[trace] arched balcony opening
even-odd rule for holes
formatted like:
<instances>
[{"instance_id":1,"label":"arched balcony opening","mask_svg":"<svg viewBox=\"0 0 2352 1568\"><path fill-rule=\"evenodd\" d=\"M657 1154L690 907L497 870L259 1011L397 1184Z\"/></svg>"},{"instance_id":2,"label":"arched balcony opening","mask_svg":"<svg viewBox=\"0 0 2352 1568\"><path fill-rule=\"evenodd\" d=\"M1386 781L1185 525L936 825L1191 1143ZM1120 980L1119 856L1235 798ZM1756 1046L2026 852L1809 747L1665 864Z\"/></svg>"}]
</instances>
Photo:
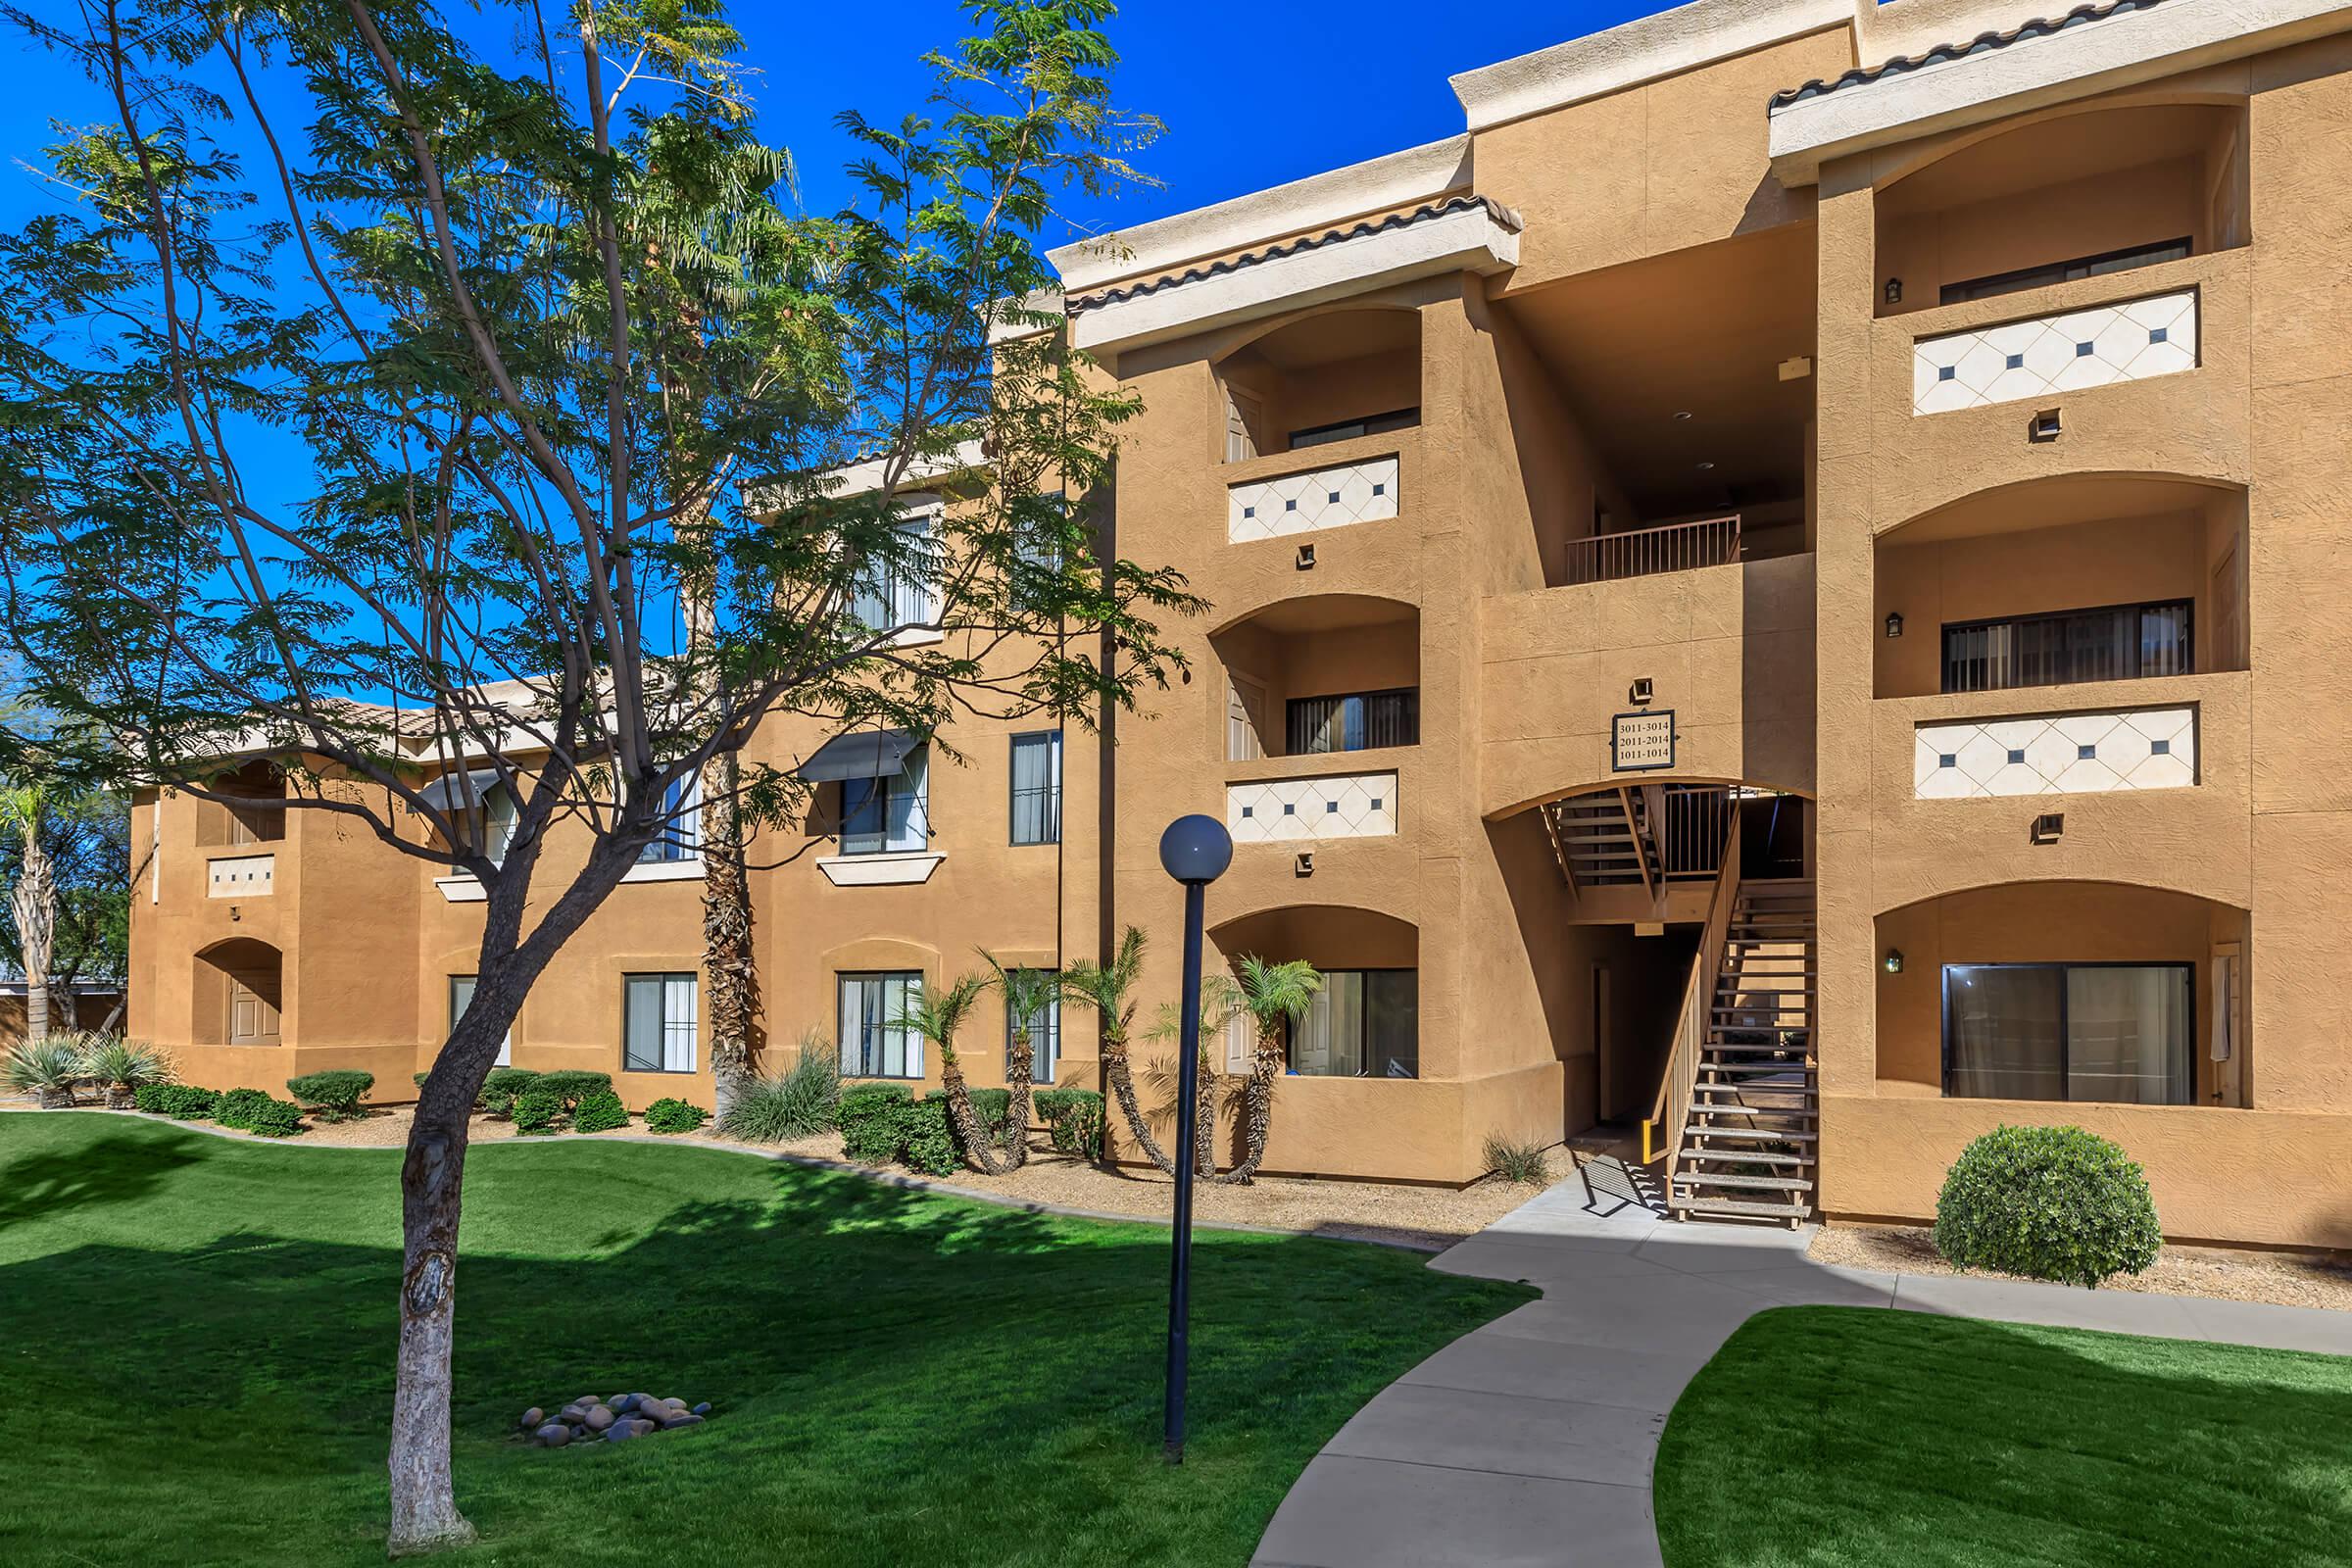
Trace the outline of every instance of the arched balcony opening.
<instances>
[{"instance_id":1,"label":"arched balcony opening","mask_svg":"<svg viewBox=\"0 0 2352 1568\"><path fill-rule=\"evenodd\" d=\"M1881 188L1876 203L1877 312L1888 316L2026 291L2072 279L2104 275L2245 244L2250 238L2246 117L2243 105L2172 103L2121 107L2037 122L1964 146Z\"/></svg>"},{"instance_id":2,"label":"arched balcony opening","mask_svg":"<svg viewBox=\"0 0 2352 1568\"><path fill-rule=\"evenodd\" d=\"M277 948L256 939L236 938L217 943L199 952L193 959L191 1041L196 1046L275 1047L284 1043L282 975L282 957Z\"/></svg>"},{"instance_id":3,"label":"arched balcony opening","mask_svg":"<svg viewBox=\"0 0 2352 1568\"><path fill-rule=\"evenodd\" d=\"M1223 461L1234 463L1416 426L1420 421L1420 324L1417 313L1399 309L1350 309L1306 317L1270 331L1229 354L1216 368L1227 418Z\"/></svg>"},{"instance_id":4,"label":"arched balcony opening","mask_svg":"<svg viewBox=\"0 0 2352 1568\"><path fill-rule=\"evenodd\" d=\"M1280 601L1223 628L1210 638L1225 677L1226 712L1220 738L1226 761L1387 750L1420 743L1419 612L1412 605L1366 596L1322 595Z\"/></svg>"},{"instance_id":5,"label":"arched balcony opening","mask_svg":"<svg viewBox=\"0 0 2352 1568\"><path fill-rule=\"evenodd\" d=\"M1874 690L1879 698L1910 698L2243 670L2248 655L2246 496L2241 489L2163 475L2092 474L2031 481L1964 497L1879 537L1875 544Z\"/></svg>"},{"instance_id":6,"label":"arched balcony opening","mask_svg":"<svg viewBox=\"0 0 2352 1568\"><path fill-rule=\"evenodd\" d=\"M1324 979L1305 1017L1292 1024L1286 1032L1287 1071L1300 1077L1413 1079L1420 1075L1418 931L1413 925L1378 911L1346 906L1295 906L1235 917L1207 933L1216 957L1231 969L1247 955L1273 961L1306 960ZM1236 1019L1228 1026L1221 1055L1232 1070L1247 1070L1253 1042L1247 1020Z\"/></svg>"},{"instance_id":7,"label":"arched balcony opening","mask_svg":"<svg viewBox=\"0 0 2352 1568\"><path fill-rule=\"evenodd\" d=\"M1953 892L1882 913L1876 919L1878 1080L1881 1094L2025 1102L2241 1106L2252 1102L2246 998L2250 978L2249 915L2235 906L2169 890L2106 883L2053 881L1997 885Z\"/></svg>"},{"instance_id":8,"label":"arched balcony opening","mask_svg":"<svg viewBox=\"0 0 2352 1568\"><path fill-rule=\"evenodd\" d=\"M281 771L267 760L254 760L206 782L206 789L228 799L198 801L197 845L204 848L231 847L278 842L286 836L285 779Z\"/></svg>"}]
</instances>

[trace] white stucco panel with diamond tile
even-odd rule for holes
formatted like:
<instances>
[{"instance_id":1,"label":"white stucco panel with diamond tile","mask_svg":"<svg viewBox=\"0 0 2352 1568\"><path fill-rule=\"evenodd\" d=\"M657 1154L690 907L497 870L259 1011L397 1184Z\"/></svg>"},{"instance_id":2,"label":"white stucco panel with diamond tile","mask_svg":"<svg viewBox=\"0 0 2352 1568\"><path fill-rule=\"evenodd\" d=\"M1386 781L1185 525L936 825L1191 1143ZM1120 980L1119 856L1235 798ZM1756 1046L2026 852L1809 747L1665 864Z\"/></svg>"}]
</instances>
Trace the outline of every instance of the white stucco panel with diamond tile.
<instances>
[{"instance_id":1,"label":"white stucco panel with diamond tile","mask_svg":"<svg viewBox=\"0 0 2352 1568\"><path fill-rule=\"evenodd\" d=\"M1926 415L2030 399L2194 369L2198 363L2197 296L2194 289L1922 339L1914 344L1914 414Z\"/></svg>"},{"instance_id":2,"label":"white stucco panel with diamond tile","mask_svg":"<svg viewBox=\"0 0 2352 1568\"><path fill-rule=\"evenodd\" d=\"M1396 517L1398 514L1398 459L1394 455L1229 487L1229 539L1237 544Z\"/></svg>"},{"instance_id":3,"label":"white stucco panel with diamond tile","mask_svg":"<svg viewBox=\"0 0 2352 1568\"><path fill-rule=\"evenodd\" d=\"M2176 708L2114 712L2082 712L1922 725L1915 730L1915 796L1927 800L2094 793L2189 787L2197 783L2195 709Z\"/></svg>"},{"instance_id":4,"label":"white stucco panel with diamond tile","mask_svg":"<svg viewBox=\"0 0 2352 1568\"><path fill-rule=\"evenodd\" d=\"M1386 836L1396 833L1398 781L1396 772L1236 784L1228 787L1227 825L1236 844L1268 843Z\"/></svg>"}]
</instances>

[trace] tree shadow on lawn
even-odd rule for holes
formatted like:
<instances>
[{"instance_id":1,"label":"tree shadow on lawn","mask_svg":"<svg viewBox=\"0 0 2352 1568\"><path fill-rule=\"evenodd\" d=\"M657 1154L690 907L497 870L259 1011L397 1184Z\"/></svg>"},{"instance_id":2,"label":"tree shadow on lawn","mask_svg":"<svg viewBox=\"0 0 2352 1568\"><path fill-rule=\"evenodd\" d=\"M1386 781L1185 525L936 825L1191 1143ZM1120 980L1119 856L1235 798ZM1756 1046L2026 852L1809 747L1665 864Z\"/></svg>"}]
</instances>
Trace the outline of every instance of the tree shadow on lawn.
<instances>
[{"instance_id":1,"label":"tree shadow on lawn","mask_svg":"<svg viewBox=\"0 0 2352 1568\"><path fill-rule=\"evenodd\" d=\"M858 1564L1241 1563L1304 1462L1371 1394L1450 1340L1529 1298L1526 1290L1436 1274L1399 1251L1308 1239L1204 1234L1196 1241L1191 1446L1181 1470L1160 1461L1159 1430L1168 1237L1163 1230L1074 1221L930 1198L847 1175L775 1166L748 1197L657 1208L636 1239L586 1258L465 1254L458 1274L457 1453L459 1495L498 1561L554 1560L591 1543L659 1543L692 1556ZM0 1404L42 1409L41 1438L0 1498L0 1544L15 1561L380 1561L397 1255L391 1249L284 1239L255 1228L191 1252L91 1245L0 1269L0 1343L29 1350L0 1363ZM512 1437L523 1407L630 1389L714 1401L706 1427L589 1451L530 1450ZM469 1214L546 1199L554 1184L503 1192L514 1160L469 1203ZM484 1214L504 1232L527 1214Z\"/></svg>"},{"instance_id":2,"label":"tree shadow on lawn","mask_svg":"<svg viewBox=\"0 0 2352 1568\"><path fill-rule=\"evenodd\" d=\"M0 1230L68 1210L84 1210L132 1202L155 1193L173 1172L204 1157L188 1137L168 1140L111 1132L83 1145L59 1151L45 1146L0 1166Z\"/></svg>"},{"instance_id":3,"label":"tree shadow on lawn","mask_svg":"<svg viewBox=\"0 0 2352 1568\"><path fill-rule=\"evenodd\" d=\"M1762 1568L1766 1565L2176 1565L2340 1566L2352 1534L2352 1358L1852 1307L1780 1307L1750 1318L1686 1391L1671 1416L1657 1461L1654 1503L1669 1568Z\"/></svg>"}]
</instances>

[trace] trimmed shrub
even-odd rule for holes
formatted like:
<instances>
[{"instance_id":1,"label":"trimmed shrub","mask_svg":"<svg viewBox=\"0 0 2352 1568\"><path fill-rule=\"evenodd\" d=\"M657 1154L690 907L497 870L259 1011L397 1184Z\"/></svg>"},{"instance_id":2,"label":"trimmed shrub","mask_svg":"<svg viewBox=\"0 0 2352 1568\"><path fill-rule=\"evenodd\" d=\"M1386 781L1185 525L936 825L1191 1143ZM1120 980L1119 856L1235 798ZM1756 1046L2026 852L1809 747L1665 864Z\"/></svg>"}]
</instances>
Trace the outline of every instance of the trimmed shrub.
<instances>
[{"instance_id":1,"label":"trimmed shrub","mask_svg":"<svg viewBox=\"0 0 2352 1568\"><path fill-rule=\"evenodd\" d=\"M276 1138L296 1136L303 1132L303 1107L293 1102L261 1095L259 1101L251 1104L241 1125L258 1136Z\"/></svg>"},{"instance_id":2,"label":"trimmed shrub","mask_svg":"<svg viewBox=\"0 0 2352 1568\"><path fill-rule=\"evenodd\" d=\"M252 1125L252 1118L259 1107L268 1103L273 1098L263 1091L250 1088L239 1088L227 1092L220 1097L215 1111L216 1119L222 1125L238 1129L249 1129Z\"/></svg>"},{"instance_id":3,"label":"trimmed shrub","mask_svg":"<svg viewBox=\"0 0 2352 1568\"><path fill-rule=\"evenodd\" d=\"M564 1102L559 1096L537 1087L531 1087L516 1096L512 1103L512 1118L518 1131L525 1134L547 1134L557 1131L556 1123L564 1112Z\"/></svg>"},{"instance_id":4,"label":"trimmed shrub","mask_svg":"<svg viewBox=\"0 0 2352 1568\"><path fill-rule=\"evenodd\" d=\"M413 1082L417 1089L421 1090L430 1075L428 1071L420 1071L413 1074Z\"/></svg>"},{"instance_id":5,"label":"trimmed shrub","mask_svg":"<svg viewBox=\"0 0 2352 1568\"><path fill-rule=\"evenodd\" d=\"M1033 1106L1048 1128L1053 1148L1059 1152L1095 1159L1102 1158L1104 1101L1101 1092L1075 1088L1040 1090L1033 1097Z\"/></svg>"},{"instance_id":6,"label":"trimmed shrub","mask_svg":"<svg viewBox=\"0 0 2352 1568\"><path fill-rule=\"evenodd\" d=\"M945 1095L938 1092L901 1107L898 1113L899 1158L911 1169L934 1176L954 1176L962 1166Z\"/></svg>"},{"instance_id":7,"label":"trimmed shrub","mask_svg":"<svg viewBox=\"0 0 2352 1568\"><path fill-rule=\"evenodd\" d=\"M666 1097L653 1102L644 1114L647 1131L659 1134L675 1134L690 1133L701 1127L708 1116L701 1107L674 1098Z\"/></svg>"},{"instance_id":8,"label":"trimmed shrub","mask_svg":"<svg viewBox=\"0 0 2352 1568\"><path fill-rule=\"evenodd\" d=\"M188 1085L157 1084L142 1087L134 1092L133 1104L139 1110L177 1119L192 1120L209 1119L215 1114L219 1099L215 1091Z\"/></svg>"},{"instance_id":9,"label":"trimmed shrub","mask_svg":"<svg viewBox=\"0 0 2352 1568\"><path fill-rule=\"evenodd\" d=\"M336 1069L301 1075L286 1080L286 1087L296 1101L324 1114L329 1119L340 1120L359 1116L361 1100L373 1088L374 1078L371 1073L354 1069Z\"/></svg>"},{"instance_id":10,"label":"trimmed shrub","mask_svg":"<svg viewBox=\"0 0 2352 1568\"><path fill-rule=\"evenodd\" d=\"M569 1108L577 1106L586 1098L601 1092L612 1092L612 1086L611 1073L566 1069L538 1073L530 1083L531 1090L556 1096Z\"/></svg>"},{"instance_id":11,"label":"trimmed shrub","mask_svg":"<svg viewBox=\"0 0 2352 1568\"><path fill-rule=\"evenodd\" d=\"M780 1074L757 1076L737 1086L716 1130L728 1137L757 1142L777 1142L828 1132L840 1124L844 1096L838 1065L820 1040L816 1051L807 1049Z\"/></svg>"},{"instance_id":12,"label":"trimmed shrub","mask_svg":"<svg viewBox=\"0 0 2352 1568\"><path fill-rule=\"evenodd\" d=\"M583 1133L600 1132L627 1127L628 1114L622 1102L614 1091L607 1089L588 1093L581 1098L572 1112L571 1125L573 1131Z\"/></svg>"},{"instance_id":13,"label":"trimmed shrub","mask_svg":"<svg viewBox=\"0 0 2352 1568\"><path fill-rule=\"evenodd\" d=\"M486 1076L476 1101L477 1107L493 1114L512 1114L515 1099L526 1090L534 1086L543 1075L535 1071L501 1065L492 1069Z\"/></svg>"},{"instance_id":14,"label":"trimmed shrub","mask_svg":"<svg viewBox=\"0 0 2352 1568\"><path fill-rule=\"evenodd\" d=\"M991 1145L1002 1148L1005 1143L1009 1114L1010 1093L1004 1089L972 1089L967 1091L977 1120ZM935 1091L929 1098L945 1099L944 1091Z\"/></svg>"},{"instance_id":15,"label":"trimmed shrub","mask_svg":"<svg viewBox=\"0 0 2352 1568\"><path fill-rule=\"evenodd\" d=\"M865 1163L882 1164L896 1159L905 1144L899 1115L911 1102L911 1093L906 1085L860 1083L844 1088L839 1097L837 1119L844 1141L844 1156Z\"/></svg>"},{"instance_id":16,"label":"trimmed shrub","mask_svg":"<svg viewBox=\"0 0 2352 1568\"><path fill-rule=\"evenodd\" d=\"M1494 1133L1485 1142L1483 1153L1490 1170L1509 1182L1541 1186L1546 1184L1548 1175L1544 1155L1544 1145L1510 1140Z\"/></svg>"},{"instance_id":17,"label":"trimmed shrub","mask_svg":"<svg viewBox=\"0 0 2352 1568\"><path fill-rule=\"evenodd\" d=\"M1970 1143L1951 1168L1939 1196L1934 1238L1943 1257L1962 1268L1990 1270L2092 1288L2117 1273L2140 1274L2154 1261L2161 1248L2161 1233L2144 1173L2118 1146L2077 1126L2001 1126Z\"/></svg>"}]
</instances>

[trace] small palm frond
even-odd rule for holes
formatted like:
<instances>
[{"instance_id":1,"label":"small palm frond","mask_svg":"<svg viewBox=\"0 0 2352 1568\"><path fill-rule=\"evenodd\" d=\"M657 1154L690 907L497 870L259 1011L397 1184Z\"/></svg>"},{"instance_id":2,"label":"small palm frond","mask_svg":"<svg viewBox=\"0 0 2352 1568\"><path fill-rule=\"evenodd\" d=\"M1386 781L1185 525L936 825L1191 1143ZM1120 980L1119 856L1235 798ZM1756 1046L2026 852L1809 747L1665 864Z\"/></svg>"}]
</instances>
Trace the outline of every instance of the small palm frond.
<instances>
[{"instance_id":1,"label":"small palm frond","mask_svg":"<svg viewBox=\"0 0 2352 1568\"><path fill-rule=\"evenodd\" d=\"M981 976L965 973L939 992L926 991L887 1021L890 1027L911 1029L933 1044L952 1050L955 1036L970 1013L986 984Z\"/></svg>"},{"instance_id":2,"label":"small palm frond","mask_svg":"<svg viewBox=\"0 0 2352 1568\"><path fill-rule=\"evenodd\" d=\"M1015 1036L1027 1036L1031 1022L1054 1003L1062 992L1061 978L1055 971L1022 967L1007 967L986 950L980 950L980 956L991 971L984 986L1001 994Z\"/></svg>"},{"instance_id":3,"label":"small palm frond","mask_svg":"<svg viewBox=\"0 0 2352 1568\"><path fill-rule=\"evenodd\" d=\"M1272 962L1252 954L1240 956L1233 982L1236 1009L1248 1013L1262 1033L1285 1021L1295 1022L1304 1019L1324 979L1312 964L1299 960Z\"/></svg>"},{"instance_id":4,"label":"small palm frond","mask_svg":"<svg viewBox=\"0 0 2352 1568\"><path fill-rule=\"evenodd\" d=\"M1123 1033L1132 1026L1137 1004L1131 995L1142 974L1146 947L1145 933L1132 924L1125 929L1116 954L1106 966L1085 958L1072 961L1060 974L1060 989L1064 997L1094 1006L1107 1025Z\"/></svg>"}]
</instances>

